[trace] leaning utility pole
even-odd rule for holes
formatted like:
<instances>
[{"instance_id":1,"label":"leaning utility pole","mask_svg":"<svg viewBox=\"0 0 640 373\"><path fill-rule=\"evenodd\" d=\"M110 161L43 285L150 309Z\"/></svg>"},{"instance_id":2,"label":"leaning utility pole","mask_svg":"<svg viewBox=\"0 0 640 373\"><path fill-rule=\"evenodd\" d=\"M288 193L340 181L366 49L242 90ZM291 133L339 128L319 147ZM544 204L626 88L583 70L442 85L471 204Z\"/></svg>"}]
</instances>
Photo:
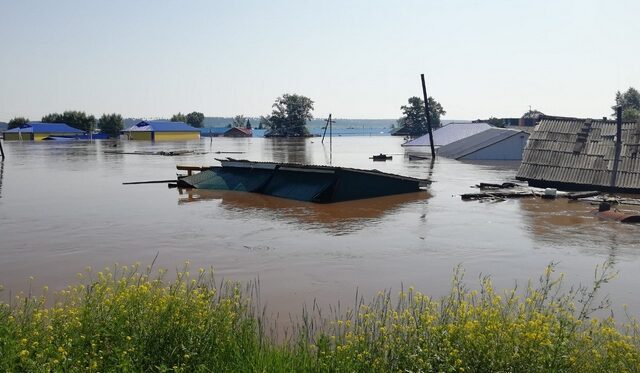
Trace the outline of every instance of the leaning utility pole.
<instances>
[{"instance_id":1,"label":"leaning utility pole","mask_svg":"<svg viewBox=\"0 0 640 373\"><path fill-rule=\"evenodd\" d=\"M425 81L424 74L421 74L422 87L424 99L426 119L427 119L427 124L430 143L431 153L432 159L435 159L435 150L433 137L431 123L431 118L429 110L428 102L428 98L427 94Z\"/></svg>"}]
</instances>

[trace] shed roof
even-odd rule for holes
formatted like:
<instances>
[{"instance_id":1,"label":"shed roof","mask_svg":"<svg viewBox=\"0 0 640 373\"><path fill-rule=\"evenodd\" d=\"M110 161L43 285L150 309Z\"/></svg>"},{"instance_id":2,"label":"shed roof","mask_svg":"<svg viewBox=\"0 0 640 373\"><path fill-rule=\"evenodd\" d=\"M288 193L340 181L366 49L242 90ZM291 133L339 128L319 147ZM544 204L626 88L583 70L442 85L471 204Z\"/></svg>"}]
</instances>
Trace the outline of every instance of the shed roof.
<instances>
[{"instance_id":1,"label":"shed roof","mask_svg":"<svg viewBox=\"0 0 640 373\"><path fill-rule=\"evenodd\" d=\"M442 146L438 150L438 155L450 158L457 159L461 158L510 138L521 134L523 135L530 136L527 132L520 130L501 128L491 128L486 130Z\"/></svg>"},{"instance_id":2,"label":"shed roof","mask_svg":"<svg viewBox=\"0 0 640 373\"><path fill-rule=\"evenodd\" d=\"M85 132L72 127L65 123L55 123L33 122L29 122L21 127L14 128L4 132L11 133L72 133L76 133L80 134Z\"/></svg>"},{"instance_id":3,"label":"shed roof","mask_svg":"<svg viewBox=\"0 0 640 373\"><path fill-rule=\"evenodd\" d=\"M183 122L173 122L165 120L151 120L149 121L142 121L124 130L126 131L137 132L200 132L200 129L195 128Z\"/></svg>"},{"instance_id":4,"label":"shed roof","mask_svg":"<svg viewBox=\"0 0 640 373\"><path fill-rule=\"evenodd\" d=\"M553 117L544 117L529 138L517 176L521 180L527 180L531 184L540 183L589 187L595 189L609 189L611 181L615 154L616 123L612 121ZM617 188L630 191L640 191L640 123L622 123L621 149L616 186Z\"/></svg>"},{"instance_id":5,"label":"shed roof","mask_svg":"<svg viewBox=\"0 0 640 373\"><path fill-rule=\"evenodd\" d=\"M252 135L252 130L250 129L239 127L233 127L228 129L225 132L225 134L232 132L236 132L239 131L246 135Z\"/></svg>"},{"instance_id":6,"label":"shed roof","mask_svg":"<svg viewBox=\"0 0 640 373\"><path fill-rule=\"evenodd\" d=\"M486 130L494 127L487 123L451 123L433 131L434 146L442 146ZM429 136L428 134L402 144L402 146L430 146Z\"/></svg>"}]
</instances>

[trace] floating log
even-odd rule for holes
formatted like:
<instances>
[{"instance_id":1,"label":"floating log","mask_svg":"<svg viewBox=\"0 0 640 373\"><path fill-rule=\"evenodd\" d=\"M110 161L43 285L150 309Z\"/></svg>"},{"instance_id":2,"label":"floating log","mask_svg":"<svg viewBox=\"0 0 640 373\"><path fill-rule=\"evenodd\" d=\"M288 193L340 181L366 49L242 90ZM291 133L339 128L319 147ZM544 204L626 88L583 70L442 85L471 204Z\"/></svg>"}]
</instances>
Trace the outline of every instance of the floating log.
<instances>
[{"instance_id":1,"label":"floating log","mask_svg":"<svg viewBox=\"0 0 640 373\"><path fill-rule=\"evenodd\" d=\"M584 192L572 192L567 194L567 198L574 200L591 197L599 196L602 193L598 191L586 191Z\"/></svg>"},{"instance_id":2,"label":"floating log","mask_svg":"<svg viewBox=\"0 0 640 373\"><path fill-rule=\"evenodd\" d=\"M162 151L141 151L129 152L114 150L105 150L104 153L113 154L136 155L151 155L172 156L176 156L198 154L206 154L201 152L196 152L192 150L184 150Z\"/></svg>"},{"instance_id":3,"label":"floating log","mask_svg":"<svg viewBox=\"0 0 640 373\"><path fill-rule=\"evenodd\" d=\"M148 184L169 183L174 183L178 181L174 179L171 180L161 180L145 181L125 182L121 183L124 185L129 185Z\"/></svg>"},{"instance_id":4,"label":"floating log","mask_svg":"<svg viewBox=\"0 0 640 373\"><path fill-rule=\"evenodd\" d=\"M508 182L506 182L501 184L485 183L480 183L479 186L480 189L508 189L517 187L522 186L514 183Z\"/></svg>"},{"instance_id":5,"label":"floating log","mask_svg":"<svg viewBox=\"0 0 640 373\"><path fill-rule=\"evenodd\" d=\"M462 200L468 201L469 200L476 200L492 198L517 198L532 197L536 195L533 191L494 191L492 192L474 193L462 194L461 196Z\"/></svg>"}]
</instances>

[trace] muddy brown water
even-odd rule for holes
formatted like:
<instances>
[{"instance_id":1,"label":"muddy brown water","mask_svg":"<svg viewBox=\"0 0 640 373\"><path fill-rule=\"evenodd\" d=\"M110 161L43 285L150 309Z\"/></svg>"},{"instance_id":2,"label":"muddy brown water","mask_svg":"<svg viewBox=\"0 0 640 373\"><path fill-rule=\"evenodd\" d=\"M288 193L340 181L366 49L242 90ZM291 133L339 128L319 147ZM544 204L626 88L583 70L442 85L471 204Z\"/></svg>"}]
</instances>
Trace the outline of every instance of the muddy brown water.
<instances>
[{"instance_id":1,"label":"muddy brown water","mask_svg":"<svg viewBox=\"0 0 640 373\"><path fill-rule=\"evenodd\" d=\"M513 181L518 166L513 162L468 163L439 158L430 168L430 161L409 161L401 147L402 139L391 137L339 137L333 139L333 155L319 138L293 140L216 138L184 143L118 142L72 142L4 142L7 158L0 165L0 283L4 285L4 296L28 288L29 276L34 276L33 287L59 288L77 282L75 275L89 265L97 269L117 263L150 263L158 253L157 265L171 269L190 261L192 268L214 267L218 277L244 281L260 278L262 299L270 312L295 313L315 299L321 304L351 303L357 290L366 297L384 289L412 286L435 296L447 293L453 268L460 263L466 270L467 282L476 285L479 274L491 275L498 287L508 287L539 276L549 262L556 262L570 284L591 281L595 266L611 258L620 276L603 290L611 295L618 313L624 303L634 316L640 311L639 226L599 220L588 212L593 208L589 204L535 199L509 200L498 203L462 202L459 196L477 183ZM336 165L378 170L434 180L426 192L328 205L317 205L245 193L201 191L181 192L161 184L123 186L123 182L175 178L176 164L211 165L225 155L242 159ZM174 157L104 153L105 150L138 151L182 150L195 150L204 154ZM380 152L394 155L391 161L373 162L369 157Z\"/></svg>"}]
</instances>

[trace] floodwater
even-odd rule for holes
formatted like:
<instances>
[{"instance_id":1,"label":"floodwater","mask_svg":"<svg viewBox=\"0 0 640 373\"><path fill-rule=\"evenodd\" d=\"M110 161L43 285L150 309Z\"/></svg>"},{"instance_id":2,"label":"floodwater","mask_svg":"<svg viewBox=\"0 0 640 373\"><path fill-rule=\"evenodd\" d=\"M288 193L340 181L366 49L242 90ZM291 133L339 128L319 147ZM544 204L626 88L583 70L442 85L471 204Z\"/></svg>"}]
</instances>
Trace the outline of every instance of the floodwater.
<instances>
[{"instance_id":1,"label":"floodwater","mask_svg":"<svg viewBox=\"0 0 640 373\"><path fill-rule=\"evenodd\" d=\"M113 142L4 142L7 159L0 164L0 282L5 288L5 295L27 289L31 275L34 287L60 288L77 281L75 274L90 265L94 268L137 262L148 265L158 253L157 265L167 268L181 267L187 259L193 267L213 267L219 277L242 281L260 279L262 301L272 313L298 313L304 303L336 304L353 301L356 290L367 296L384 289L412 286L436 297L447 292L454 266L463 265L468 283L476 284L479 275L491 275L497 287L508 287L538 277L550 262L558 262L558 270L566 274L568 284L590 283L595 266L611 258L620 276L604 288L619 309L626 303L634 316L640 312L639 227L600 220L590 214L590 204L532 199L512 200L496 203L462 202L459 196L477 183L513 181L518 165L512 162L468 163L438 158L433 165L428 161L409 161L403 154L400 137L372 137L335 137L331 149L326 139L323 145L319 138L286 140L257 138L245 139L216 138L184 143L119 142L116 148ZM213 165L216 158L228 156L242 159L336 165L378 170L434 180L426 192L328 205L311 204L240 192L182 191L167 188L166 184L121 185L125 182L176 178L176 165ZM111 154L104 151L153 151L193 149L206 154L171 157L152 155ZM394 155L390 162L372 162L369 157L380 152Z\"/></svg>"}]
</instances>

